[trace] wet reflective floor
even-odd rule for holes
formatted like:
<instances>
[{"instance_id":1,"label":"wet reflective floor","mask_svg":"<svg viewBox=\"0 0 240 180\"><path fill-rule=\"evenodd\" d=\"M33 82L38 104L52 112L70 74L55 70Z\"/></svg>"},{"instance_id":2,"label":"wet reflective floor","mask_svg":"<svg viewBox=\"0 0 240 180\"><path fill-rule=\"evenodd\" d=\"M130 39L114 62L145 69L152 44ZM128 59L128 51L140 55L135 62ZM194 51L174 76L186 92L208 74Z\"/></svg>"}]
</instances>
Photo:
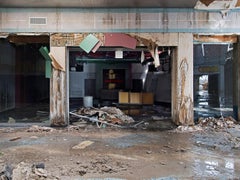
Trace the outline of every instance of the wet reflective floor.
<instances>
[{"instance_id":1,"label":"wet reflective floor","mask_svg":"<svg viewBox=\"0 0 240 180\"><path fill-rule=\"evenodd\" d=\"M177 179L236 179L240 178L240 126L234 128L221 130L209 130L189 132L179 132L174 129L162 131L140 130L130 130L114 128L104 128L98 129L94 126L89 126L81 129L55 129L51 131L45 131L41 130L34 132L27 132L28 129L14 129L4 128L0 129L0 170L5 168L6 164L11 165L14 171L19 165L32 167L32 165L40 162L45 164L45 169L48 179L133 179L162 179L166 180ZM84 147L74 148L78 145L87 142L92 142Z\"/></svg>"},{"instance_id":2,"label":"wet reflective floor","mask_svg":"<svg viewBox=\"0 0 240 180\"><path fill-rule=\"evenodd\" d=\"M194 100L194 114L195 120L196 120L201 117L218 117L222 116L226 117L230 116L234 117L234 115L232 101L231 99L226 99L223 97L219 97L218 95L214 94L209 94L208 91L204 90L197 92L196 93Z\"/></svg>"}]
</instances>

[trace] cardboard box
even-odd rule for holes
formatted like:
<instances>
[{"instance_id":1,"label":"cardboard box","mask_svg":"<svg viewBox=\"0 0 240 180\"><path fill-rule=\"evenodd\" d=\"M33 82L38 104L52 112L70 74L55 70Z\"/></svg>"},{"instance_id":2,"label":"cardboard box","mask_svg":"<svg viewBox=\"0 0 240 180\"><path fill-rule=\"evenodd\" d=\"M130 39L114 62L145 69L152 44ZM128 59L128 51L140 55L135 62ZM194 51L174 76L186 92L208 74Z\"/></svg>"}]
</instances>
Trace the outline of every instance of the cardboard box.
<instances>
[{"instance_id":1,"label":"cardboard box","mask_svg":"<svg viewBox=\"0 0 240 180\"><path fill-rule=\"evenodd\" d=\"M137 93L133 92L135 93L131 92L130 95L130 104L142 104L142 93Z\"/></svg>"},{"instance_id":2,"label":"cardboard box","mask_svg":"<svg viewBox=\"0 0 240 180\"><path fill-rule=\"evenodd\" d=\"M119 103L122 104L128 104L129 102L129 93L127 92L119 92Z\"/></svg>"},{"instance_id":3,"label":"cardboard box","mask_svg":"<svg viewBox=\"0 0 240 180\"><path fill-rule=\"evenodd\" d=\"M153 93L142 93L142 104L149 105L153 105L154 103L154 98Z\"/></svg>"}]
</instances>

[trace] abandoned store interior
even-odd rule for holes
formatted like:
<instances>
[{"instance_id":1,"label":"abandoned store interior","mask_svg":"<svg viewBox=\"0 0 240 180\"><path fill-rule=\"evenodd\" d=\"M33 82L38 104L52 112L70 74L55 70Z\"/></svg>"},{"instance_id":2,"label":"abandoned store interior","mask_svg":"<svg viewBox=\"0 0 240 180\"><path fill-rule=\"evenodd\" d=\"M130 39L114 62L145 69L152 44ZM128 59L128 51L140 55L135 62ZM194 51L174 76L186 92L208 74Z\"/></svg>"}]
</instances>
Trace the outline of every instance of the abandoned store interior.
<instances>
[{"instance_id":1,"label":"abandoned store interior","mask_svg":"<svg viewBox=\"0 0 240 180\"><path fill-rule=\"evenodd\" d=\"M157 51L159 62L159 67L154 66L155 61L149 49L145 46L138 46L134 49L120 46L102 46L95 52L87 52L78 46L67 47L67 62L66 69L68 80L67 87L69 95L68 99L69 103L69 112L73 111L81 107L86 106L100 107L109 106L118 107L126 113L136 118L142 116L143 113L153 111L159 116L166 118L167 121L171 120L171 97L173 62L175 59L176 47L172 46L158 46ZM0 40L0 99L0 120L2 123L12 121L27 123L39 123L49 121L50 84L49 77L51 77L51 64L45 59L40 50L43 47L49 49L50 37L46 35L38 36L30 36L11 35ZM233 105L233 57L234 47L232 43L196 43L192 42L194 67L194 120L197 121L199 117L205 117L210 116L214 117L225 116L234 116Z\"/></svg>"},{"instance_id":2,"label":"abandoned store interior","mask_svg":"<svg viewBox=\"0 0 240 180\"><path fill-rule=\"evenodd\" d=\"M183 0L172 3L160 1L141 1L137 4L133 1L124 1L112 3L104 0L100 1L68 2L60 0L58 5L54 2L45 1L28 3L24 0L8 0L0 3L0 38L0 123L12 122L27 123L45 123L49 122L51 126L66 126L72 123L72 113L82 107L116 107L138 120L145 115L156 115L177 125L193 125L202 117L212 117L231 116L236 119L240 116L239 103L239 46L239 17L238 9L240 5L238 1L208 0Z\"/></svg>"}]
</instances>

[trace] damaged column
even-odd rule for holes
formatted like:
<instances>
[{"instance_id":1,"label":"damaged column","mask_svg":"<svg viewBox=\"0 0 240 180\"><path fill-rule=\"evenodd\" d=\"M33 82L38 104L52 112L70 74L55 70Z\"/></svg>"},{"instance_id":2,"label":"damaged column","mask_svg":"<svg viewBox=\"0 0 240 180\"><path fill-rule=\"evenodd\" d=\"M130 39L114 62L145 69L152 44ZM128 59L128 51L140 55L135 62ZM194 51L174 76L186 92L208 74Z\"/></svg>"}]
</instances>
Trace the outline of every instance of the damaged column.
<instances>
[{"instance_id":1,"label":"damaged column","mask_svg":"<svg viewBox=\"0 0 240 180\"><path fill-rule=\"evenodd\" d=\"M65 70L66 64L66 48L65 46L61 46L57 47L52 45L53 37L51 36L50 52L49 55L51 57L53 70L52 68L52 75L50 81L50 116L51 126L64 126L68 125L68 113L67 83L66 79L67 74Z\"/></svg>"},{"instance_id":2,"label":"damaged column","mask_svg":"<svg viewBox=\"0 0 240 180\"><path fill-rule=\"evenodd\" d=\"M192 34L184 33L179 33L178 40L178 46L175 52L175 57L173 62L172 81L172 113L173 121L178 125L192 125L194 124L193 101L193 36Z\"/></svg>"},{"instance_id":3,"label":"damaged column","mask_svg":"<svg viewBox=\"0 0 240 180\"><path fill-rule=\"evenodd\" d=\"M240 103L240 99L239 101L240 96L239 95L240 83L239 79L240 75L240 42L240 38L238 35L237 41L238 42L234 44L233 64L233 111L234 117L238 122L240 118L240 107L239 109Z\"/></svg>"}]
</instances>

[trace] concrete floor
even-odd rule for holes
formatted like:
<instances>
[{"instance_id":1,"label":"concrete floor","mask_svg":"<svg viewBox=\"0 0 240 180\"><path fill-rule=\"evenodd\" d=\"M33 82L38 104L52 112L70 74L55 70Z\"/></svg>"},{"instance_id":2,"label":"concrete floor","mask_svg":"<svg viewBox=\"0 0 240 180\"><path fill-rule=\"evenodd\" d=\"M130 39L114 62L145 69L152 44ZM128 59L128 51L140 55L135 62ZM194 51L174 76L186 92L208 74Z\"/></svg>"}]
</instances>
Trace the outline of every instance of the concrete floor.
<instances>
[{"instance_id":1,"label":"concrete floor","mask_svg":"<svg viewBox=\"0 0 240 180\"><path fill-rule=\"evenodd\" d=\"M136 129L102 128L96 128L95 123L82 128L71 127L64 129L46 129L39 127L31 127L23 129L0 128L0 171L1 176L6 174L6 166L13 170L12 176L19 177L26 177L27 172L34 178L32 169L34 164L44 164L44 175L47 177L41 179L127 179L131 180L140 179L182 180L195 179L238 179L240 176L240 162L239 158L240 152L240 126L228 129L189 131L179 131L174 128L170 130L143 129L140 127ZM83 147L79 145L90 141L92 143ZM168 123L164 121L160 123Z\"/></svg>"}]
</instances>

